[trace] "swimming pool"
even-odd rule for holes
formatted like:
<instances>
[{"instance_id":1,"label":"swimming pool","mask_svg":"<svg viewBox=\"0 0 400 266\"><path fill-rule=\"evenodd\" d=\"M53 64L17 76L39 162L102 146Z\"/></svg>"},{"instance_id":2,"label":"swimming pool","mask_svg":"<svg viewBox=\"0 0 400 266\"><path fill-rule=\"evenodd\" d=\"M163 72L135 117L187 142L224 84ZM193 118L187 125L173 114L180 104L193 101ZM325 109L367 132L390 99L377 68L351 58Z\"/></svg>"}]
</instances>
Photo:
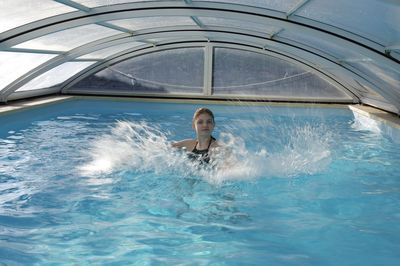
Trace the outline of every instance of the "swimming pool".
<instances>
[{"instance_id":1,"label":"swimming pool","mask_svg":"<svg viewBox=\"0 0 400 266\"><path fill-rule=\"evenodd\" d=\"M228 172L215 169L199 169L188 164L183 155L170 148L169 142L192 137L191 120L195 108L204 104L161 103L90 99L78 99L0 116L0 262L7 264L73 264L192 265L397 265L400 261L400 180L399 175L400 155L399 130L375 121L355 116L349 109L337 107L324 108L241 105L205 105L213 110L216 116L216 137L231 148L237 159Z\"/></svg>"}]
</instances>

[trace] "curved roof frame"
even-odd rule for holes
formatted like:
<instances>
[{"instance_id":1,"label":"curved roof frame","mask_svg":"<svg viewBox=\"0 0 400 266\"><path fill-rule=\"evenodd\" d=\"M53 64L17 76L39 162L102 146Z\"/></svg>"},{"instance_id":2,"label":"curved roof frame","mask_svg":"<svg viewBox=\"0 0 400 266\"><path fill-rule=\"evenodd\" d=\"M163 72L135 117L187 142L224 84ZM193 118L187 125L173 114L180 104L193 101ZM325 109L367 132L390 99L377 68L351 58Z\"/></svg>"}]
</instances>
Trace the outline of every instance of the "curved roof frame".
<instances>
[{"instance_id":1,"label":"curved roof frame","mask_svg":"<svg viewBox=\"0 0 400 266\"><path fill-rule=\"evenodd\" d=\"M78 26L94 23L126 32L97 42L102 43L111 42L115 39L124 38L136 34L144 34L139 32L132 32L126 29L112 27L106 21L147 16L191 16L194 20L198 16L205 16L231 18L233 13L236 19L276 26L285 29L299 30L320 38L324 38L358 51L374 60L382 61L397 72L399 63L385 54L385 48L371 41L354 34L317 22L293 16L296 10L292 10L290 14L262 8L223 3L197 2L185 1L188 3L181 3L173 1L161 1L119 4L90 9L71 1L61 0L57 2L70 5L81 10L31 23L6 32L0 35L4 41L0 46L2 50L12 51L14 45L54 32ZM6 88L3 92L3 99L22 84L57 65L74 58L73 54L83 54L94 50L86 49L91 46L96 51L99 47L94 42L62 54L44 67L40 66ZM388 89L379 90L379 80L366 79L365 75L352 67L346 65L346 59L333 59L339 64L369 83L388 100L394 103L400 102L400 96ZM274 32L264 37L266 42L279 42L279 33ZM327 56L309 47L301 47L318 55ZM293 44L285 42L285 44L299 47L299 43ZM199 30L204 31L200 24ZM174 29L177 33L179 28Z\"/></svg>"},{"instance_id":2,"label":"curved roof frame","mask_svg":"<svg viewBox=\"0 0 400 266\"><path fill-rule=\"evenodd\" d=\"M48 18L27 24L10 30L0 34L0 40L6 41L19 35L29 33L33 29L38 29L62 22L74 20L79 18L97 16L103 14L112 13L116 11L120 12L137 10L138 12L145 12L151 9L180 8L187 8L199 10L203 9L214 10L223 10L237 13L234 15L245 14L260 16L296 24L326 32L351 41L355 42L359 45L367 47L386 56L390 57L390 52L399 50L398 45L388 46L384 46L366 38L351 32L320 22L302 17L296 16L296 12L307 4L310 0L303 0L297 5L287 12L252 6L242 5L233 3L203 2L194 2L190 0L185 0L181 2L173 1L166 1L136 2L115 4L90 8L70 0L55 0L55 1L77 9L77 11ZM123 28L117 29L129 33L134 33ZM101 25L98 19L89 23L96 23ZM107 23L106 27L117 27ZM199 16L196 14L189 15L194 17ZM27 40L33 39L27 35ZM188 13L182 14L188 17ZM123 19L123 17L119 17L115 19ZM144 14L141 16L148 16L148 14ZM158 10L155 15L159 15Z\"/></svg>"},{"instance_id":3,"label":"curved roof frame","mask_svg":"<svg viewBox=\"0 0 400 266\"><path fill-rule=\"evenodd\" d=\"M359 102L359 95L355 87L361 85L358 83L353 85L354 81L361 81L372 87L375 85L364 79L359 75L348 70L327 59L324 59L324 64L319 66L317 62L321 62L321 57L315 55L311 53L305 54L303 53L301 57L298 56L299 50L290 46L284 51L277 51L263 47L261 48L255 41L251 42L231 38L229 42L227 41L228 37L224 36L223 41L210 38L206 38L200 35L197 39L192 34L190 43L187 42L190 38L182 36L182 39L176 39L172 44L170 40L155 44L151 47L139 47L122 51L99 62L91 66L83 72L79 73L69 79L60 86L64 92L68 92L68 88L82 79L103 69L109 66L130 58L152 52L165 50L180 47L202 46L201 42L208 41L208 47L228 47L256 52L261 54L265 54L276 57L307 68L333 83L341 90L352 98L354 103ZM334 69L342 76L338 78L330 72ZM352 79L345 79L342 75L350 77ZM351 86L355 90L348 90ZM151 51L147 48L154 48Z\"/></svg>"},{"instance_id":4,"label":"curved roof frame","mask_svg":"<svg viewBox=\"0 0 400 266\"><path fill-rule=\"evenodd\" d=\"M259 51L268 50L273 51L282 55L282 47L275 42L270 40L266 40L262 37L250 36L244 36L236 32L232 33L227 32L201 31L180 31L176 28L168 31L152 33L146 30L148 33L141 32L135 36L130 37L123 34L106 38L84 45L52 59L31 71L15 81L6 88L3 92L3 97L6 98L17 89L34 78L59 65L85 54L101 49L115 45L134 41L137 42L142 42L148 39L167 37L170 39L176 37L175 42L202 41L213 41L230 40L230 42L245 44L249 46L258 47ZM329 69L336 68L334 59L325 59L325 63L321 64L323 58L318 56L313 56L313 54L291 46L288 46L283 50L291 56L285 56L287 61L291 61L295 58L295 64L302 62L327 77L330 77L330 80L335 80L329 72L325 70L324 65ZM97 64L111 64L108 61L119 55L117 54L106 60L101 61ZM349 95L348 87L352 87L347 84L339 87ZM354 98L354 102L358 102L358 96L356 92L352 92L350 97ZM146 45L133 48L134 51L146 47ZM157 44L150 44L149 46L154 46ZM280 47L281 51L276 49ZM129 52L129 50L122 53ZM300 54L303 56L298 56Z\"/></svg>"},{"instance_id":5,"label":"curved roof frame","mask_svg":"<svg viewBox=\"0 0 400 266\"><path fill-rule=\"evenodd\" d=\"M201 41L201 36L199 36L199 40L196 42L193 41L189 43L184 42L185 39L178 40L174 43L163 43L143 49L131 49L123 51L87 68L84 73L81 72L70 78L60 85L61 91L68 93L71 86L83 79L114 64L121 62L128 59L150 53L171 49L193 47L205 47L206 51L205 52L204 87L204 95L211 96L212 74L212 53L212 49L215 47L220 47L240 49L268 55L299 65L303 68L318 74L320 76L336 86L340 90L354 100L344 100L341 102L358 102L358 97L348 90L346 84L342 84L325 73L321 70L313 67L312 64L308 65L294 58L264 49L265 50L253 46L253 44L234 43L220 42L210 42L206 40ZM276 98L273 100L289 100L286 98ZM132 93L128 95L138 95ZM247 98L255 98L251 96ZM261 99L263 97L257 96ZM317 101L321 99L314 99ZM221 95L218 96L220 99Z\"/></svg>"},{"instance_id":6,"label":"curved roof frame","mask_svg":"<svg viewBox=\"0 0 400 266\"><path fill-rule=\"evenodd\" d=\"M57 66L80 56L97 50L124 43L135 41L144 42L148 39L161 37L178 38L183 42L194 41L210 41L211 38L214 42L219 38L261 48L263 50L276 50L280 48L282 54L282 47L275 41L265 40L263 36L257 37L254 35L248 36L244 35L245 31L241 33L237 32L229 33L226 28L224 32L205 31L197 31L199 30L189 31L187 29L183 32L181 27L166 27L163 32L157 31L154 33L148 30L140 31L136 36L132 36L124 34L120 34L99 40L79 47L58 56L41 65L22 76L11 84L7 88L3 90L3 97L5 98L20 87L34 78ZM297 57L297 63L300 61L308 60L307 64L312 65L321 72L332 79L332 74L324 70L326 68L331 70L335 68L339 70L341 67L336 65L336 60L328 55L325 55L325 63L321 63L323 58L319 56L314 56L310 59L311 54L317 54L313 52L309 55L305 57L305 52L293 47L285 45L286 47L285 51L292 56ZM360 79L361 76L357 76L350 74L356 79ZM358 97L357 92L353 90L352 94ZM225 28L215 27L220 31ZM343 84L348 88L352 86ZM23 51L25 49L14 49ZM300 53L302 57L297 56ZM375 87L371 83L370 86ZM212 28L207 29L212 31ZM139 49L143 48L140 45ZM135 47L135 50L139 47ZM365 80L363 82L369 82ZM154 46L155 44L150 44Z\"/></svg>"},{"instance_id":7,"label":"curved roof frame","mask_svg":"<svg viewBox=\"0 0 400 266\"><path fill-rule=\"evenodd\" d=\"M36 73L30 74L32 73L27 73L28 78L26 79L23 78L19 80L19 85L17 82L15 85L17 88L21 86L25 83L56 66L68 61L69 57L64 57L63 56L50 60L41 66L36 69ZM112 41L108 41L101 43L98 47L104 48L105 46L109 46L111 42L120 44L123 42L130 42L130 39L136 39L133 37L128 38L124 38L116 39ZM191 41L208 40L208 38L203 37L201 33L198 38L194 38L192 33L190 33L190 36L180 40L174 40L186 43L188 40L192 39ZM78 56L93 51L93 47L89 46L88 51L86 52L81 48L77 50L75 54L71 53L70 57L73 58ZM325 76L329 77L333 76L327 72L320 68L319 67L318 72L325 74ZM344 83L341 89L349 94L348 90L347 88L352 86ZM146 45L144 45L127 50L140 50L146 47ZM159 37L160 33L155 34L147 34L144 36L151 37ZM109 64L111 63L103 59L102 61L95 65ZM261 45L254 42L252 43L247 43L247 45L257 46ZM299 64L299 60L305 61L304 56L302 58L295 60L295 63ZM354 98L354 102L359 102L355 98L359 95L353 96L354 92L350 94ZM294 61L287 57L289 56L284 56L288 61ZM239 43L243 43L243 40L236 39ZM167 32L163 34L168 34L169 38L172 34ZM314 56L314 60L318 59L320 62L320 58ZM77 61L93 61L91 60L74 60ZM256 51L260 53L262 50L258 48ZM329 68L331 69L335 67L333 64ZM311 66L316 64L314 63L308 63ZM9 95L13 92L9 90L8 95ZM130 51L124 51L121 53L126 53ZM160 48L157 44L159 50L165 48ZM331 81L336 79L329 78ZM116 57L119 55L115 55L111 57ZM184 36L181 36L178 34L179 38ZM299 52L291 52L295 54ZM338 81L333 83L338 84ZM140 41L142 40L140 39L135 38ZM229 39L225 37L224 40ZM341 69L336 67L339 71ZM313 67L315 72L316 68ZM154 44L149 46L155 46Z\"/></svg>"}]
</instances>

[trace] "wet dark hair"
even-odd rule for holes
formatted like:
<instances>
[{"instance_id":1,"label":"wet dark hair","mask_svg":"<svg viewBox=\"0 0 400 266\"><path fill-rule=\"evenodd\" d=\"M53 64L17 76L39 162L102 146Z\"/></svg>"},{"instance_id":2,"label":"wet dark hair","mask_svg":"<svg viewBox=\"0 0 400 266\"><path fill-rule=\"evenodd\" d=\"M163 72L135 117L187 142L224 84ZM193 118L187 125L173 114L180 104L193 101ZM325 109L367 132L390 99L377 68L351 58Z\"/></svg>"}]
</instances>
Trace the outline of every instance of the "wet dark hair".
<instances>
[{"instance_id":1,"label":"wet dark hair","mask_svg":"<svg viewBox=\"0 0 400 266\"><path fill-rule=\"evenodd\" d=\"M194 122L198 117L199 116L202 114L207 114L211 116L212 120L212 121L215 125L214 115L212 111L210 109L202 107L203 108L198 108L195 112L193 116L193 118L192 122L194 123Z\"/></svg>"}]
</instances>

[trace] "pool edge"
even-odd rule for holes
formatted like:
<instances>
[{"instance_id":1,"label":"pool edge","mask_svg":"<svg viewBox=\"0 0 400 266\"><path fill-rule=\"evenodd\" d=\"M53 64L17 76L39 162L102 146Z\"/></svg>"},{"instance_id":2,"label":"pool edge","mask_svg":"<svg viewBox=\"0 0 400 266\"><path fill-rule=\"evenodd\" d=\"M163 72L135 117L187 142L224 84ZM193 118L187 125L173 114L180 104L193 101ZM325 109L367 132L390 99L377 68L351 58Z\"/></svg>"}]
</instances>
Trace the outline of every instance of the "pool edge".
<instances>
[{"instance_id":1,"label":"pool edge","mask_svg":"<svg viewBox=\"0 0 400 266\"><path fill-rule=\"evenodd\" d=\"M199 103L208 104L231 105L265 106L300 107L310 107L341 108L348 108L352 111L360 114L386 123L396 128L400 128L400 118L394 114L381 110L371 106L363 105L355 105L332 103L333 104L325 103L296 103L266 102L262 101L258 102L234 101L226 101L195 99L175 99L153 98L130 97L100 96L61 95L44 97L14 102L6 105L0 105L0 115L8 114L9 113L36 107L57 103L63 101L78 99L97 99L102 100L106 99L111 100L125 101L148 102L187 103L197 104Z\"/></svg>"},{"instance_id":2,"label":"pool edge","mask_svg":"<svg viewBox=\"0 0 400 266\"><path fill-rule=\"evenodd\" d=\"M296 102L282 102L260 101L256 101L236 100L234 99L230 100L208 99L198 99L176 98L167 98L145 97L127 97L121 96L85 95L72 95L76 99L88 99L105 100L103 99L122 101L145 102L168 103L198 104L232 105L255 106L272 106L295 107L317 107L348 108L349 103L318 103Z\"/></svg>"},{"instance_id":3,"label":"pool edge","mask_svg":"<svg viewBox=\"0 0 400 266\"><path fill-rule=\"evenodd\" d=\"M400 118L396 115L370 106L362 105L348 105L349 109L362 115L387 124L395 128L396 128L400 129Z\"/></svg>"},{"instance_id":4,"label":"pool edge","mask_svg":"<svg viewBox=\"0 0 400 266\"><path fill-rule=\"evenodd\" d=\"M18 101L5 105L0 105L0 115L3 115L15 112L32 108L39 107L51 104L54 104L63 101L71 100L75 97L73 96L51 96L47 97L43 97Z\"/></svg>"}]
</instances>

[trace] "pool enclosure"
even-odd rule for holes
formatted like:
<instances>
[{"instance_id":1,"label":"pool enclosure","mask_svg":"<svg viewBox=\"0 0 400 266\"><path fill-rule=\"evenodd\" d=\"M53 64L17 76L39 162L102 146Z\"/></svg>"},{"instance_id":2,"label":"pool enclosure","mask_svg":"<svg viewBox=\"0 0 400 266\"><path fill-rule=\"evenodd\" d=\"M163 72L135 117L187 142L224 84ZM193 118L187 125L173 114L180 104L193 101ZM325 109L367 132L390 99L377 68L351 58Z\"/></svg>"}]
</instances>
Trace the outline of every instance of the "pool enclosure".
<instances>
[{"instance_id":1,"label":"pool enclosure","mask_svg":"<svg viewBox=\"0 0 400 266\"><path fill-rule=\"evenodd\" d=\"M400 114L400 2L395 0L279 0L228 0L210 1L182 0L178 1L68 0L2 0L0 6L0 102L5 103L9 101L44 95L57 94L109 95L209 99L238 99L296 102L359 103L373 106L396 114Z\"/></svg>"}]
</instances>

